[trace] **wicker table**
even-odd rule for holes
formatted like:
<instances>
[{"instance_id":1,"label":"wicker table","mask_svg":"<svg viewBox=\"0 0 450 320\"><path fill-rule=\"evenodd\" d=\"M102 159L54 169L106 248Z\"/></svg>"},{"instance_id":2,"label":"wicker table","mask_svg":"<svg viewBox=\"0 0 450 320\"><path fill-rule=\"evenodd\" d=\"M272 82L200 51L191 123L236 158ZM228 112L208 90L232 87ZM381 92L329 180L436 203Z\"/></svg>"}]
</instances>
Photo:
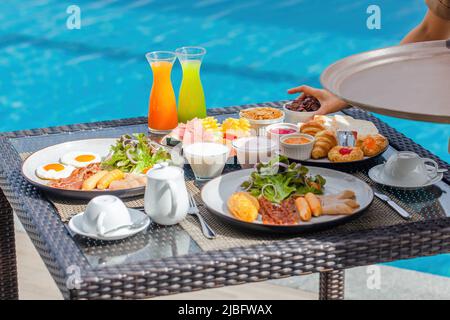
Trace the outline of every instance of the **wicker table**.
<instances>
[{"instance_id":1,"label":"wicker table","mask_svg":"<svg viewBox=\"0 0 450 320\"><path fill-rule=\"evenodd\" d=\"M204 251L179 227L157 228L145 234L145 244L152 243L150 252L135 242L112 249L109 245L92 246L88 241L72 236L45 195L25 181L20 172L21 162L20 154L33 151L55 143L92 137L116 137L123 133L144 131L147 118L129 119L5 133L0 135L0 232L0 299L18 299L17 273L14 236L13 211L17 214L59 288L66 299L114 299L143 298L286 277L320 272L320 299L342 299L344 295L344 269L377 263L449 252L450 246L449 192L449 174L436 186L437 194L433 199L403 199L421 205L418 213L424 219L416 222L404 222L389 226L356 229L350 232L343 229L304 235L245 247L233 247L228 249ZM357 118L368 119L374 122L382 133L388 137L393 149L414 151L423 156L434 158L443 167L449 168L447 164L392 128L360 109L349 109L345 112ZM234 115L242 108L256 105L243 106L209 110L209 114L221 117ZM281 102L263 104L277 107L281 106ZM169 242L172 250L162 249ZM440 211L441 215L434 215L435 211ZM398 197L412 197L407 194Z\"/></svg>"}]
</instances>

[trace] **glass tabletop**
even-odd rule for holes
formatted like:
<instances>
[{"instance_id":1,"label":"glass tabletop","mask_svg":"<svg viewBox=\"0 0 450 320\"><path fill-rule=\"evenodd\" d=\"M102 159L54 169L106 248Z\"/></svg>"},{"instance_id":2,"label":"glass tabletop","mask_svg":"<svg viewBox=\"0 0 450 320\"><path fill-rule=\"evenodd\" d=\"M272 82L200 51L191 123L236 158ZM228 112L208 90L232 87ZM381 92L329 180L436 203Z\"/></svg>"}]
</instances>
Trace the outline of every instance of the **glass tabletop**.
<instances>
[{"instance_id":1,"label":"glass tabletop","mask_svg":"<svg viewBox=\"0 0 450 320\"><path fill-rule=\"evenodd\" d=\"M130 263L183 255L190 254L203 251L185 230L178 225L166 227L160 226L153 223L146 230L130 238L110 242L94 240L75 235L70 230L66 223L65 225L68 231L72 236L88 261L94 267L105 267L119 264ZM91 130L85 130L76 132L16 138L10 140L12 144L19 154L28 154L49 146L64 142L78 140L94 138L116 138L123 134L128 134L142 132L147 133L147 125L132 125L119 127Z\"/></svg>"},{"instance_id":2,"label":"glass tabletop","mask_svg":"<svg viewBox=\"0 0 450 320\"><path fill-rule=\"evenodd\" d=\"M166 227L151 224L147 230L127 239L111 242L93 240L73 235L66 225L68 231L72 236L83 254L92 267L99 268L121 264L134 263L151 260L197 253L203 250L180 225ZM398 190L386 187L376 186L367 179L366 180L370 185L395 199L398 199L408 204L408 208L428 219L440 218L450 216L450 188L446 183L440 182L429 188L413 191ZM110 128L44 135L9 139L19 154L27 154L48 146L69 141L94 138L116 138L123 134L128 134L140 132L147 132L147 126L143 124L132 125ZM382 163L387 158L396 151L390 147L383 156L378 159L378 163Z\"/></svg>"}]
</instances>

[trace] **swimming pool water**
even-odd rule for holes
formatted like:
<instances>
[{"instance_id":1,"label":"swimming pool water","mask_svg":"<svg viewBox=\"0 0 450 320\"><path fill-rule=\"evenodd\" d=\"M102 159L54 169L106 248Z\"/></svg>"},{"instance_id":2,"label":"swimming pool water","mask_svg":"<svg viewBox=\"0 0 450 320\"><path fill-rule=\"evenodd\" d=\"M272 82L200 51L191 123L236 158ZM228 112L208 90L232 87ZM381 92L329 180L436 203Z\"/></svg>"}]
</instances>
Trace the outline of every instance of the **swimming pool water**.
<instances>
[{"instance_id":1,"label":"swimming pool water","mask_svg":"<svg viewBox=\"0 0 450 320\"><path fill-rule=\"evenodd\" d=\"M208 50L202 69L202 77L208 107L214 107L288 99L286 89L305 83L319 87L319 75L330 63L354 53L397 44L408 31L420 22L426 10L423 0L400 1L388 0L369 1L313 0L247 0L208 0L190 1L138 0L130 1L110 0L96 1L80 0L75 3L81 8L81 30L69 30L66 26L66 8L73 3L69 1L48 0L0 1L0 106L1 114L0 131L4 131L145 115L152 81L151 71L144 56L146 52L156 50L171 50L184 45L200 45ZM448 162L447 143L450 136L450 126L401 120L382 116L381 118ZM450 256L419 259L395 264L402 267L450 276ZM373 3L378 4L382 11L382 30L368 30L366 26L366 8ZM177 64L173 72L173 83L177 92L180 83L181 69Z\"/></svg>"}]
</instances>

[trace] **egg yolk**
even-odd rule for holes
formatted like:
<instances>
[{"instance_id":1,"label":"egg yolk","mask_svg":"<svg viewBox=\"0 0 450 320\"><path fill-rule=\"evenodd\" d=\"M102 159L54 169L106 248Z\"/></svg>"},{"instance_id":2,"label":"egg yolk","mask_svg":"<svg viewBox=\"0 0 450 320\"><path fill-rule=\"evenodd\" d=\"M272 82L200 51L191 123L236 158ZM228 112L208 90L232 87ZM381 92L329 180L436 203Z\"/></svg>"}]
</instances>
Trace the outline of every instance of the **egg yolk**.
<instances>
[{"instance_id":1,"label":"egg yolk","mask_svg":"<svg viewBox=\"0 0 450 320\"><path fill-rule=\"evenodd\" d=\"M48 171L53 170L59 172L57 171L61 171L65 169L64 165L57 163L52 163L54 164L49 164L43 167L45 171Z\"/></svg>"},{"instance_id":2,"label":"egg yolk","mask_svg":"<svg viewBox=\"0 0 450 320\"><path fill-rule=\"evenodd\" d=\"M93 155L80 155L76 157L75 156L75 160L79 162L87 162L91 161L95 159L95 156Z\"/></svg>"},{"instance_id":3,"label":"egg yolk","mask_svg":"<svg viewBox=\"0 0 450 320\"><path fill-rule=\"evenodd\" d=\"M145 168L142 172L143 174L147 174L147 172L153 167L152 166Z\"/></svg>"}]
</instances>

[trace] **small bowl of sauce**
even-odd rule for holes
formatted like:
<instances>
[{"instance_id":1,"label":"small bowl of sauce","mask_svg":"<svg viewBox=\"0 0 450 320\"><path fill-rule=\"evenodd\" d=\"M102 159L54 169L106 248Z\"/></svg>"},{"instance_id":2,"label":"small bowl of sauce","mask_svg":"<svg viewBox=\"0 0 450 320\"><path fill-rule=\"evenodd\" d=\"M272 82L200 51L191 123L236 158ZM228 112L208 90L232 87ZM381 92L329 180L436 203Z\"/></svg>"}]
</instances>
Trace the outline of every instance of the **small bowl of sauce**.
<instances>
[{"instance_id":1,"label":"small bowl of sauce","mask_svg":"<svg viewBox=\"0 0 450 320\"><path fill-rule=\"evenodd\" d=\"M296 134L291 134L281 137L280 142L281 154L286 156L291 159L298 160L305 160L310 159L314 143L314 137L310 135L299 133L294 133Z\"/></svg>"},{"instance_id":2,"label":"small bowl of sauce","mask_svg":"<svg viewBox=\"0 0 450 320\"><path fill-rule=\"evenodd\" d=\"M279 145L280 141L280 138L286 135L297 133L299 133L299 128L297 125L288 123L277 123L279 124L274 124L267 127L267 137Z\"/></svg>"},{"instance_id":3,"label":"small bowl of sauce","mask_svg":"<svg viewBox=\"0 0 450 320\"><path fill-rule=\"evenodd\" d=\"M283 140L283 141L285 144L294 145L298 145L307 144L311 142L311 139L307 138L303 136L292 136L294 137L289 137Z\"/></svg>"},{"instance_id":4,"label":"small bowl of sauce","mask_svg":"<svg viewBox=\"0 0 450 320\"><path fill-rule=\"evenodd\" d=\"M270 131L271 134L284 135L289 134L296 133L296 131L295 129L287 128L275 128Z\"/></svg>"}]
</instances>

